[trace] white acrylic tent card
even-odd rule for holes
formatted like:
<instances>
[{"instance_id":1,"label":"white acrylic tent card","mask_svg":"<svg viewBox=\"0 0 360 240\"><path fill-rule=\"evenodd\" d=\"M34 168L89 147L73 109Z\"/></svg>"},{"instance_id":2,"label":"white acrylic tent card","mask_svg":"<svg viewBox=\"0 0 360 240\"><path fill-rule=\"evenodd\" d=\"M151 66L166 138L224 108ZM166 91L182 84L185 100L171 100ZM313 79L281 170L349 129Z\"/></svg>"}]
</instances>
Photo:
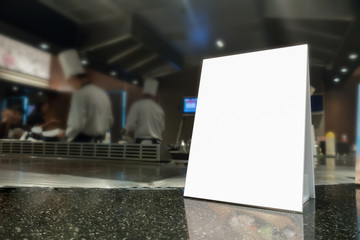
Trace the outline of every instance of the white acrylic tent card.
<instances>
[{"instance_id":1,"label":"white acrylic tent card","mask_svg":"<svg viewBox=\"0 0 360 240\"><path fill-rule=\"evenodd\" d=\"M300 212L302 212L304 202L310 197L314 197L314 179L311 140L311 121L308 66L308 45L303 45L209 59L203 61L196 114L195 119L185 187L184 196L219 201Z\"/></svg>"}]
</instances>

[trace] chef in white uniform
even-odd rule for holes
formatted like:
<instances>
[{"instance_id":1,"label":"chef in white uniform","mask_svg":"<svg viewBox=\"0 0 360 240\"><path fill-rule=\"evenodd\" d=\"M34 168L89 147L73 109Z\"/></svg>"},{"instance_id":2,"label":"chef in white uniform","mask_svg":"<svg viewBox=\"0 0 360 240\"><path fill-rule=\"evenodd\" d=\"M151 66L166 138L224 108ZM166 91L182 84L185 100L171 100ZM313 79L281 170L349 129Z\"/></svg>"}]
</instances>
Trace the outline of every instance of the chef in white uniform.
<instances>
[{"instance_id":1,"label":"chef in white uniform","mask_svg":"<svg viewBox=\"0 0 360 240\"><path fill-rule=\"evenodd\" d=\"M156 97L158 85L158 81L154 79L146 79L144 83L143 95L144 95L143 99L136 101L131 107L127 116L125 129L128 134L133 132L135 138L135 142L144 144L151 143L156 144L161 142L162 138L162 134L165 128L164 112L160 105L156 101Z\"/></svg>"},{"instance_id":2,"label":"chef in white uniform","mask_svg":"<svg viewBox=\"0 0 360 240\"><path fill-rule=\"evenodd\" d=\"M104 138L107 131L109 130L113 123L113 118L110 99L107 93L102 89L96 86L89 81L80 62L79 56L75 50L68 50L59 54L59 59L63 69L64 73L70 84L75 91L72 96L70 109L68 117L67 126L65 133L66 140L70 142L101 142Z\"/></svg>"}]
</instances>

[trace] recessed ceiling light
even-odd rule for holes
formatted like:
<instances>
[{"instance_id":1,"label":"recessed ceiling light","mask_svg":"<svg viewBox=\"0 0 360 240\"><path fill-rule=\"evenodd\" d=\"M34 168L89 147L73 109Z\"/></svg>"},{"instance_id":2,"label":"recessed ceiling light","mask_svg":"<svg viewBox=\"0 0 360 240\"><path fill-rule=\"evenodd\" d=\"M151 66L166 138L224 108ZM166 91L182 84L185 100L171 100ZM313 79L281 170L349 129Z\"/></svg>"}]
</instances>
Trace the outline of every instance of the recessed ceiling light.
<instances>
[{"instance_id":1,"label":"recessed ceiling light","mask_svg":"<svg viewBox=\"0 0 360 240\"><path fill-rule=\"evenodd\" d=\"M41 49L46 50L50 49L49 48L49 45L46 43L40 43L40 45L39 45Z\"/></svg>"},{"instance_id":2,"label":"recessed ceiling light","mask_svg":"<svg viewBox=\"0 0 360 240\"><path fill-rule=\"evenodd\" d=\"M335 77L333 80L333 82L338 83L340 82L340 78L339 77Z\"/></svg>"},{"instance_id":3,"label":"recessed ceiling light","mask_svg":"<svg viewBox=\"0 0 360 240\"><path fill-rule=\"evenodd\" d=\"M88 60L86 59L82 59L81 62L83 65L87 65L88 64Z\"/></svg>"},{"instance_id":4,"label":"recessed ceiling light","mask_svg":"<svg viewBox=\"0 0 360 240\"><path fill-rule=\"evenodd\" d=\"M223 48L225 45L223 41L221 40L217 40L216 42L216 46L219 48Z\"/></svg>"},{"instance_id":5,"label":"recessed ceiling light","mask_svg":"<svg viewBox=\"0 0 360 240\"><path fill-rule=\"evenodd\" d=\"M138 80L134 80L131 82L135 85L138 85L139 83L139 81Z\"/></svg>"},{"instance_id":6,"label":"recessed ceiling light","mask_svg":"<svg viewBox=\"0 0 360 240\"><path fill-rule=\"evenodd\" d=\"M341 73L347 73L348 72L348 68L344 67L343 66L340 70Z\"/></svg>"},{"instance_id":7,"label":"recessed ceiling light","mask_svg":"<svg viewBox=\"0 0 360 240\"><path fill-rule=\"evenodd\" d=\"M16 86L13 86L12 89L14 91L18 91L20 89Z\"/></svg>"},{"instance_id":8,"label":"recessed ceiling light","mask_svg":"<svg viewBox=\"0 0 360 240\"><path fill-rule=\"evenodd\" d=\"M355 53L351 53L350 55L349 53L349 59L352 60L356 60L358 57L359 56Z\"/></svg>"},{"instance_id":9,"label":"recessed ceiling light","mask_svg":"<svg viewBox=\"0 0 360 240\"><path fill-rule=\"evenodd\" d=\"M40 90L38 93L39 96L42 96L43 94L42 90L41 92Z\"/></svg>"},{"instance_id":10,"label":"recessed ceiling light","mask_svg":"<svg viewBox=\"0 0 360 240\"><path fill-rule=\"evenodd\" d=\"M112 76L116 76L117 74L117 72L115 71L111 71L110 74Z\"/></svg>"}]
</instances>

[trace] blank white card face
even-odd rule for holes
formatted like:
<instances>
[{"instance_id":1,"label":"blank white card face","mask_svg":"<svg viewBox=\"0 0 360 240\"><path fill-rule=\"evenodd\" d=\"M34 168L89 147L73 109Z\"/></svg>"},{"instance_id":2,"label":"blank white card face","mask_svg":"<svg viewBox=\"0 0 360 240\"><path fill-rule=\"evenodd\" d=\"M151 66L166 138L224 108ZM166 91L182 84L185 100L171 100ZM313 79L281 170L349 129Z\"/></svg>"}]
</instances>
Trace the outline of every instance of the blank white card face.
<instances>
[{"instance_id":1,"label":"blank white card face","mask_svg":"<svg viewBox=\"0 0 360 240\"><path fill-rule=\"evenodd\" d=\"M304 167L305 151L305 139L311 128L310 125L308 63L308 45L290 47L209 59L203 61L196 113L187 173L184 196L270 208L302 212L303 202ZM312 160L311 150L307 157Z\"/></svg>"}]
</instances>

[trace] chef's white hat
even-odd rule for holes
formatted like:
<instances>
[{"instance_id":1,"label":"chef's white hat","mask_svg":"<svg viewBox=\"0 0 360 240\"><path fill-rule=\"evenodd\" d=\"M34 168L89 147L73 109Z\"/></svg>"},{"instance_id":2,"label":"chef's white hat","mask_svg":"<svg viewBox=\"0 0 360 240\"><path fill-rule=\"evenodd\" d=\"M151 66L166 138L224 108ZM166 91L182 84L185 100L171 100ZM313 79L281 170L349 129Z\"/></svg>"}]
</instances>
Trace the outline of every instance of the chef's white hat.
<instances>
[{"instance_id":1,"label":"chef's white hat","mask_svg":"<svg viewBox=\"0 0 360 240\"><path fill-rule=\"evenodd\" d=\"M85 73L85 72L80 61L79 55L78 54L76 50L72 49L61 52L58 57L63 71L65 76L66 80L69 80L70 77L75 75Z\"/></svg>"},{"instance_id":2,"label":"chef's white hat","mask_svg":"<svg viewBox=\"0 0 360 240\"><path fill-rule=\"evenodd\" d=\"M312 94L314 93L316 89L312 86L310 86L310 95L314 95Z\"/></svg>"},{"instance_id":3,"label":"chef's white hat","mask_svg":"<svg viewBox=\"0 0 360 240\"><path fill-rule=\"evenodd\" d=\"M153 96L156 96L158 87L159 84L157 80L153 79L146 79L144 83L143 93L145 94L149 94Z\"/></svg>"}]
</instances>

